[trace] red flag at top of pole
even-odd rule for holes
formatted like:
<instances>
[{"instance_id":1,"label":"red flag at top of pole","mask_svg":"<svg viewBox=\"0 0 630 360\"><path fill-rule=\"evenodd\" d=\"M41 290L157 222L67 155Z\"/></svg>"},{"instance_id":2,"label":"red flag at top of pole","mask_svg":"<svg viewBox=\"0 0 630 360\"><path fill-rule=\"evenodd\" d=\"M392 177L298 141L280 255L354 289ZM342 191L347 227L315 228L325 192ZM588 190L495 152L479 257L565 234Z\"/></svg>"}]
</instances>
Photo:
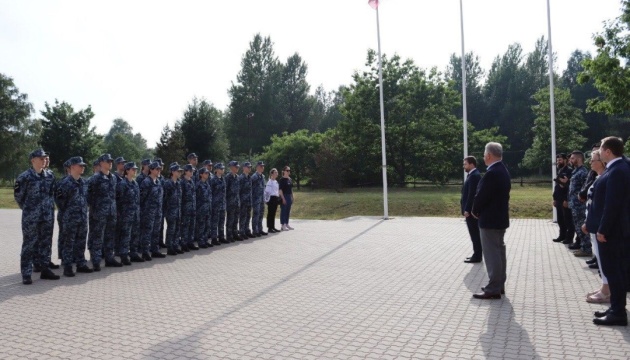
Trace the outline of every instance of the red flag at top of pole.
<instances>
[{"instance_id":1,"label":"red flag at top of pole","mask_svg":"<svg viewBox=\"0 0 630 360\"><path fill-rule=\"evenodd\" d=\"M373 9L377 9L379 5L379 0L369 0L368 3Z\"/></svg>"}]
</instances>

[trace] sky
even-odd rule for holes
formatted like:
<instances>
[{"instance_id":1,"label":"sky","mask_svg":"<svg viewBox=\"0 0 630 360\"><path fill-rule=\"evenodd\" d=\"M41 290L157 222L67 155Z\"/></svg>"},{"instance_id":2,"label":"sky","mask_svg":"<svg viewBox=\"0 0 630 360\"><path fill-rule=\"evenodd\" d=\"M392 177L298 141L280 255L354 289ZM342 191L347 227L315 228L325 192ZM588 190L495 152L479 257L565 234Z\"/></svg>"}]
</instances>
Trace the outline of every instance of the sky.
<instances>
[{"instance_id":1,"label":"sky","mask_svg":"<svg viewBox=\"0 0 630 360\"><path fill-rule=\"evenodd\" d=\"M91 105L96 117L92 120L98 132L106 134L115 118L123 118L147 139L150 147L158 140L163 127L178 120L193 97L205 98L221 110L226 109L230 101L228 91L239 71L241 59L256 33L271 37L276 54L283 61L296 52L307 62L309 71L307 77L313 92L319 84L329 91L351 83L354 71L363 70L368 48L377 49L376 12L363 0L185 0L179 1L111 0L107 1L63 0L0 0L0 72L12 78L21 92L27 93L39 117L45 102L66 101L77 110ZM452 53L461 54L460 15L459 0L381 0L379 8L382 50L385 54L397 53L404 58L412 58L420 67L445 69ZM479 56L483 67L487 70L496 56L505 53L509 44L520 43L526 52L533 50L536 39L547 34L547 0L463 0L466 51L472 51ZM551 0L552 46L557 56L556 71L562 72L571 53L577 49L594 52L592 36L603 29L603 22L620 16L620 0Z\"/></svg>"}]
</instances>

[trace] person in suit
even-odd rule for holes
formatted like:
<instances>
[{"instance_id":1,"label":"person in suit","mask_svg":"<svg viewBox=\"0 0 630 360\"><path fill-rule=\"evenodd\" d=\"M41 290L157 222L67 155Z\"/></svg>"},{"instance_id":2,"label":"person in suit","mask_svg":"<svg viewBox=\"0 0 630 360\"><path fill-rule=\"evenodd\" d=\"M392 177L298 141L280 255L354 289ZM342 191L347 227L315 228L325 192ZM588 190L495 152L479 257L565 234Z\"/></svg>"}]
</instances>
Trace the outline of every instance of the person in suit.
<instances>
[{"instance_id":1,"label":"person in suit","mask_svg":"<svg viewBox=\"0 0 630 360\"><path fill-rule=\"evenodd\" d=\"M559 227L559 236L552 241L556 242L561 242L565 244L572 244L574 235L572 213L568 207L567 196L569 186L568 182L571 175L572 170L569 166L566 154L561 153L556 156L557 172L557 176L554 180L555 184L552 196L553 198L553 205L556 210L557 218L557 223Z\"/></svg>"},{"instance_id":2,"label":"person in suit","mask_svg":"<svg viewBox=\"0 0 630 360\"><path fill-rule=\"evenodd\" d=\"M461 213L465 218L468 230L473 246L473 255L463 261L466 263L479 263L482 259L482 248L478 221L475 217L471 216L473 202L481 176L477 168L477 159L473 156L468 156L463 161L463 167L467 175L467 177L462 187L461 208Z\"/></svg>"},{"instance_id":3,"label":"person in suit","mask_svg":"<svg viewBox=\"0 0 630 360\"><path fill-rule=\"evenodd\" d=\"M596 232L602 273L607 277L610 293L610 306L608 310L595 312L594 325L616 325L627 326L626 299L628 268L630 261L630 210L630 166L623 156L624 146L623 141L616 137L607 137L602 140L600 151L600 159L606 163L606 170L595 183L593 190L593 197L591 205L591 212L601 216L598 229L590 229L587 223L588 232Z\"/></svg>"},{"instance_id":4,"label":"person in suit","mask_svg":"<svg viewBox=\"0 0 630 360\"><path fill-rule=\"evenodd\" d=\"M510 174L502 161L502 145L493 141L485 145L484 162L487 166L487 171L478 184L476 195L474 199L471 214L478 219L483 255L489 279L488 284L482 288L482 292L474 294L473 297L479 299L500 299L506 281L506 247L504 241L506 230L509 226L509 202L511 186Z\"/></svg>"}]
</instances>

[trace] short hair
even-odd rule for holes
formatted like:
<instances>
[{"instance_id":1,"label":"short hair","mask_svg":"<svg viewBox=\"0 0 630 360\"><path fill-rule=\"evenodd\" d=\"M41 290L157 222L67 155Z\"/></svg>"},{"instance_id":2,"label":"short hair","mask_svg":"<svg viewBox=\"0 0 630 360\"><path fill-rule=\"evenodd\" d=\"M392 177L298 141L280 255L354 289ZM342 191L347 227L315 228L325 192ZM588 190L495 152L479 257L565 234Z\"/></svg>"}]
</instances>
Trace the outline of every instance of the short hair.
<instances>
[{"instance_id":1,"label":"short hair","mask_svg":"<svg viewBox=\"0 0 630 360\"><path fill-rule=\"evenodd\" d=\"M465 161L469 164L474 165L476 168L477 164L477 161L475 157L473 156L468 156L464 158L464 162Z\"/></svg>"},{"instance_id":2,"label":"short hair","mask_svg":"<svg viewBox=\"0 0 630 360\"><path fill-rule=\"evenodd\" d=\"M578 157L583 161L585 160L585 157L583 152L578 150L574 150L571 154L572 155L574 155Z\"/></svg>"},{"instance_id":3,"label":"short hair","mask_svg":"<svg viewBox=\"0 0 630 360\"><path fill-rule=\"evenodd\" d=\"M502 146L500 143L496 142L490 142L486 144L485 148L485 152L490 154L497 158L501 159L503 151Z\"/></svg>"},{"instance_id":4,"label":"short hair","mask_svg":"<svg viewBox=\"0 0 630 360\"><path fill-rule=\"evenodd\" d=\"M594 148L600 148L601 146L601 142L596 142L598 143L594 143L591 147L591 149Z\"/></svg>"},{"instance_id":5,"label":"short hair","mask_svg":"<svg viewBox=\"0 0 630 360\"><path fill-rule=\"evenodd\" d=\"M564 153L560 153L556 155L556 158L561 158L566 160L567 159L567 155Z\"/></svg>"},{"instance_id":6,"label":"short hair","mask_svg":"<svg viewBox=\"0 0 630 360\"><path fill-rule=\"evenodd\" d=\"M270 171L270 175L274 173L276 173L279 171L275 168L272 168Z\"/></svg>"},{"instance_id":7,"label":"short hair","mask_svg":"<svg viewBox=\"0 0 630 360\"><path fill-rule=\"evenodd\" d=\"M624 144L622 138L610 136L603 139L602 138L601 145L601 149L605 150L609 150L613 153L612 154L618 157L623 155L624 149Z\"/></svg>"}]
</instances>

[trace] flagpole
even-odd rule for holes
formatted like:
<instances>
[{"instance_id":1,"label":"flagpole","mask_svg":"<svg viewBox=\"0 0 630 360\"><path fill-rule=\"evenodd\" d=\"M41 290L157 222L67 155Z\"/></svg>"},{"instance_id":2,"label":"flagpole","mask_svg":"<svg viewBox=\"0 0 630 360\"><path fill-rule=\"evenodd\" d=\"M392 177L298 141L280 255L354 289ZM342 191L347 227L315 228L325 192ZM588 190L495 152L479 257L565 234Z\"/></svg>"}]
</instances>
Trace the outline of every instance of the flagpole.
<instances>
[{"instance_id":1,"label":"flagpole","mask_svg":"<svg viewBox=\"0 0 630 360\"><path fill-rule=\"evenodd\" d=\"M461 46L462 80L462 95L463 117L463 143L464 141L463 150L464 158L468 157L468 138L467 127L468 123L467 118L467 94L466 90L467 86L467 77L466 66L465 49L464 26L463 1L460 0L460 12L461 34ZM466 173L464 170L464 182L466 179Z\"/></svg>"},{"instance_id":2,"label":"flagpole","mask_svg":"<svg viewBox=\"0 0 630 360\"><path fill-rule=\"evenodd\" d=\"M548 52L549 72L550 94L550 108L551 130L551 153L552 161L551 159L552 175L552 180L556 177L556 140L555 117L555 107L554 84L553 55L552 47L551 26L550 0L547 0L548 33ZM557 221L557 215L555 206L553 212L553 221ZM552 192L553 192L554 182L552 181Z\"/></svg>"},{"instance_id":3,"label":"flagpole","mask_svg":"<svg viewBox=\"0 0 630 360\"><path fill-rule=\"evenodd\" d=\"M380 106L381 124L381 135L382 157L382 166L383 188L383 198L384 214L383 219L388 220L388 204L387 181L386 152L385 129L384 102L383 86L382 63L381 50L380 31L379 10L377 5L376 10L377 29L378 45L379 73Z\"/></svg>"}]
</instances>

